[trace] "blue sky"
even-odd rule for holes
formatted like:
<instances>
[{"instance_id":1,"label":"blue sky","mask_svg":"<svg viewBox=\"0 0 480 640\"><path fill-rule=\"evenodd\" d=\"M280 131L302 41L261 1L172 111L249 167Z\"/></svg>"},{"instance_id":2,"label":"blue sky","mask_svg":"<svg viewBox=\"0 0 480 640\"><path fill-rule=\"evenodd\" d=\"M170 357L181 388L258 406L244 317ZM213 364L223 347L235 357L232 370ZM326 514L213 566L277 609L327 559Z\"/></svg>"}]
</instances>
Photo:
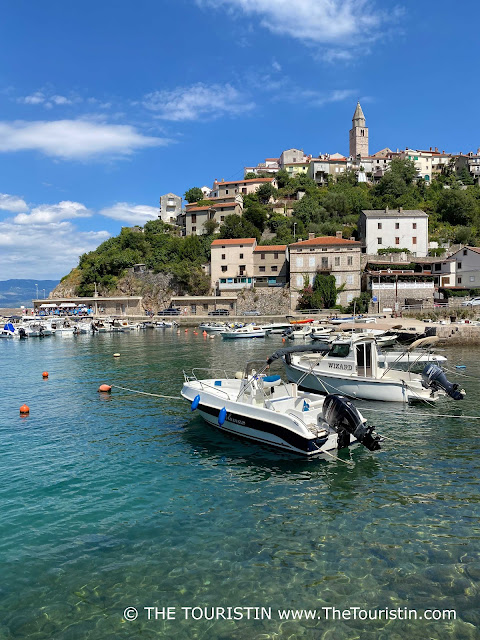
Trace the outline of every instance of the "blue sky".
<instances>
[{"instance_id":1,"label":"blue sky","mask_svg":"<svg viewBox=\"0 0 480 640\"><path fill-rule=\"evenodd\" d=\"M361 100L370 131L370 149L436 146L449 152L476 150L480 145L478 109L480 95L475 56L479 46L480 5L472 1L456 4L442 0L386 2L359 0L85 0L81 2L19 0L3 4L0 35L0 280L15 277L59 278L77 264L78 256L119 231L121 226L144 222L156 216L159 196L170 191L181 195L192 186L212 185L213 180L242 178L244 168L291 147L303 148L306 153L348 153L348 132L357 99Z\"/></svg>"}]
</instances>

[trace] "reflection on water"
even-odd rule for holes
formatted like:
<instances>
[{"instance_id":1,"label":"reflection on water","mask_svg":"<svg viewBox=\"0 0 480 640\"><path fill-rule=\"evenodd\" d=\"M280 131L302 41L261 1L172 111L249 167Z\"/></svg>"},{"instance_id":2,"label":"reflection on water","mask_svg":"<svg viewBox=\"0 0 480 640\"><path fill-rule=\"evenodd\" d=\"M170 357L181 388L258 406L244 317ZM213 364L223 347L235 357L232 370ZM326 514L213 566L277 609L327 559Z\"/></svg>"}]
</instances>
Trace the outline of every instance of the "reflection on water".
<instances>
[{"instance_id":1,"label":"reflection on water","mask_svg":"<svg viewBox=\"0 0 480 640\"><path fill-rule=\"evenodd\" d=\"M102 382L177 396L183 380L182 370L194 367L241 369L246 360L267 356L281 344L279 337L234 343L182 333L150 331L143 334L0 342L0 359L9 381L0 397L0 435L3 449L0 471L0 556L2 563L0 638L128 638L139 637L244 639L261 638L376 638L477 638L480 607L479 421L432 417L437 413L476 415L477 379L462 379L468 395L462 403L440 402L434 408L362 403L367 418L389 439L376 454L357 446L342 454L353 466L334 460L304 460L220 434L191 412L188 405L115 390L110 397L96 392ZM142 613L135 622L123 622L122 613L129 606L247 606L319 609L323 606L376 608L457 609L457 620L448 622L328 620L280 621L274 612L272 620L148 621ZM477 352L467 349L449 349L449 360L467 365L466 374L480 376ZM21 420L17 408L26 401L32 412ZM43 369L51 374L47 381L40 379Z\"/></svg>"}]
</instances>

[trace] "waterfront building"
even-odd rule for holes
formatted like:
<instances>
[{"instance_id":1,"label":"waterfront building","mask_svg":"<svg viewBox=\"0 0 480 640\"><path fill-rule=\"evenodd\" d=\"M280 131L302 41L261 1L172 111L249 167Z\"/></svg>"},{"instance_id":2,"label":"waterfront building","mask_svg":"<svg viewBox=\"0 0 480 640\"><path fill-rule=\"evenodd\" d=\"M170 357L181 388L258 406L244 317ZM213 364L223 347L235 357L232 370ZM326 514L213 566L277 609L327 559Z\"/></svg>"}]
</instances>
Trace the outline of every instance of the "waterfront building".
<instances>
[{"instance_id":1,"label":"waterfront building","mask_svg":"<svg viewBox=\"0 0 480 640\"><path fill-rule=\"evenodd\" d=\"M40 312L41 306L47 304L51 305L55 304L60 308L68 308L64 305L70 304L74 306L70 308L82 308L91 309L95 315L110 316L108 315L125 316L142 316L145 314L142 302L142 296L111 296L107 297L101 296L92 296L90 297L61 297L41 299L35 299L32 301L36 313Z\"/></svg>"},{"instance_id":2,"label":"waterfront building","mask_svg":"<svg viewBox=\"0 0 480 640\"><path fill-rule=\"evenodd\" d=\"M286 245L260 245L255 247L253 251L254 271L254 285L257 287L282 287L286 285L289 277L288 260L288 250Z\"/></svg>"},{"instance_id":3,"label":"waterfront building","mask_svg":"<svg viewBox=\"0 0 480 640\"><path fill-rule=\"evenodd\" d=\"M254 259L253 255L257 242L255 238L241 238L239 239L218 239L213 241L211 247L211 285L213 290L218 291L220 295L244 288L252 288L254 285Z\"/></svg>"},{"instance_id":4,"label":"waterfront building","mask_svg":"<svg viewBox=\"0 0 480 640\"><path fill-rule=\"evenodd\" d=\"M420 210L405 210L401 207L391 210L387 207L386 209L374 210L363 210L359 217L358 230L363 252L372 255L377 254L380 249L407 249L413 256L422 257L427 256L428 250L428 215Z\"/></svg>"},{"instance_id":5,"label":"waterfront building","mask_svg":"<svg viewBox=\"0 0 480 640\"><path fill-rule=\"evenodd\" d=\"M159 217L164 223L171 224L177 224L177 220L182 211L182 198L171 192L160 197L160 204Z\"/></svg>"},{"instance_id":6,"label":"waterfront building","mask_svg":"<svg viewBox=\"0 0 480 640\"><path fill-rule=\"evenodd\" d=\"M309 240L301 241L289 245L290 284L292 298L291 305L295 308L299 293L304 286L306 277L311 285L317 273L321 273L335 277L337 287L345 285L338 297L338 304L347 305L356 297L360 295L361 286L360 275L361 246L359 242L341 238L341 232L337 232L336 236L319 237L315 238L313 234L309 234Z\"/></svg>"},{"instance_id":7,"label":"waterfront building","mask_svg":"<svg viewBox=\"0 0 480 640\"><path fill-rule=\"evenodd\" d=\"M453 263L449 272L453 276L444 286L455 287L459 289L473 289L480 288L480 247L475 247L465 246L449 256L449 262Z\"/></svg>"}]
</instances>

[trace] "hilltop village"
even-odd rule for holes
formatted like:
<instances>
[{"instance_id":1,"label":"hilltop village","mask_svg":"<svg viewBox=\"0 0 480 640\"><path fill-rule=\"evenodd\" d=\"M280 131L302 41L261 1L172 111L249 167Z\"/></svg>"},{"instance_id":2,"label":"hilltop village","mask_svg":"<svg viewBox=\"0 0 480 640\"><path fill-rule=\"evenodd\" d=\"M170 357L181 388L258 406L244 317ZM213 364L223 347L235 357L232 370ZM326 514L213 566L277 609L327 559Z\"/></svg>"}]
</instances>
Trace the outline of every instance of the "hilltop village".
<instances>
[{"instance_id":1,"label":"hilltop village","mask_svg":"<svg viewBox=\"0 0 480 640\"><path fill-rule=\"evenodd\" d=\"M66 276L51 296L56 299L100 295L104 297L140 296L144 309L158 310L177 305L188 313L210 312L220 306L233 312L257 307L263 313L275 313L304 308L336 308L351 312L354 304L359 311L411 308L426 308L477 293L480 288L480 178L480 151L453 155L437 148L369 151L369 129L360 102L356 105L349 134L349 157L335 154L306 155L302 149L290 149L244 170L243 180L214 180L212 187L189 187L183 197L170 192L160 197L159 218L141 227L123 228L121 234L80 258L79 266ZM117 301L110 311L124 311L125 304Z\"/></svg>"}]
</instances>

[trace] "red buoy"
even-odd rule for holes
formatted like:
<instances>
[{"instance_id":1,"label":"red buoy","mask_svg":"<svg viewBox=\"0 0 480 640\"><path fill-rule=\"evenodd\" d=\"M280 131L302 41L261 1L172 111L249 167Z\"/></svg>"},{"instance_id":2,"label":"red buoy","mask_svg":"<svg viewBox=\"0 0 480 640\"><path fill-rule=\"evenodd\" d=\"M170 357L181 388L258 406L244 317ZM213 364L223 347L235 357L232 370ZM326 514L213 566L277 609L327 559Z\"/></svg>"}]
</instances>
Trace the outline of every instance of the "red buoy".
<instances>
[{"instance_id":1,"label":"red buoy","mask_svg":"<svg viewBox=\"0 0 480 640\"><path fill-rule=\"evenodd\" d=\"M44 379L48 378L49 375L47 371L43 371L45 372L42 372L42 376Z\"/></svg>"},{"instance_id":2,"label":"red buoy","mask_svg":"<svg viewBox=\"0 0 480 640\"><path fill-rule=\"evenodd\" d=\"M25 404L23 404L20 408L20 414L28 414L30 410L28 406Z\"/></svg>"},{"instance_id":3,"label":"red buoy","mask_svg":"<svg viewBox=\"0 0 480 640\"><path fill-rule=\"evenodd\" d=\"M106 384L101 384L98 390L98 392L106 393L110 393L112 388L111 386Z\"/></svg>"}]
</instances>

